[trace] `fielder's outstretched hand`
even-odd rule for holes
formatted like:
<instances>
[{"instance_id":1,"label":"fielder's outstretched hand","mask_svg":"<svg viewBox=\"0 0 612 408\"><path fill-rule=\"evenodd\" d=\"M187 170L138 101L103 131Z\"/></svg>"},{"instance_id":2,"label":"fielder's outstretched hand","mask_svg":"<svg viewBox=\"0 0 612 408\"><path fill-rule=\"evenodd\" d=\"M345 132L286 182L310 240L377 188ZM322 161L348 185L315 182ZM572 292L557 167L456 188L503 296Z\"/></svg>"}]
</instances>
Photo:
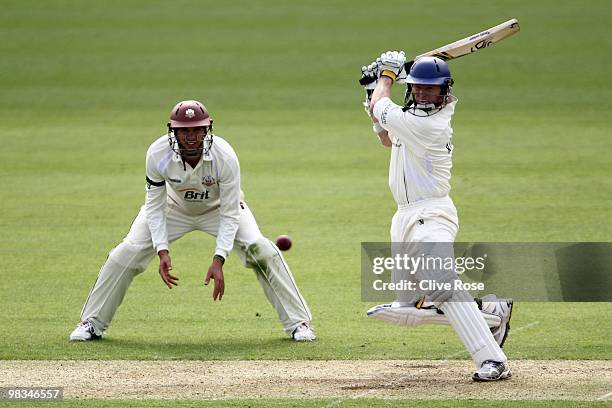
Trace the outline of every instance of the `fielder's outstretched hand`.
<instances>
[{"instance_id":1,"label":"fielder's outstretched hand","mask_svg":"<svg viewBox=\"0 0 612 408\"><path fill-rule=\"evenodd\" d=\"M170 272L172 269L171 259L167 250L163 250L158 253L160 259L159 272L161 277L164 282L170 290L174 286L178 285L177 281L180 280L176 277L170 274Z\"/></svg>"},{"instance_id":2,"label":"fielder's outstretched hand","mask_svg":"<svg viewBox=\"0 0 612 408\"><path fill-rule=\"evenodd\" d=\"M214 287L212 297L213 295L213 300L221 300L224 293L224 279L222 267L224 263L217 259L213 259L212 263L208 270L205 280L205 285L208 285L211 278L214 280Z\"/></svg>"}]
</instances>

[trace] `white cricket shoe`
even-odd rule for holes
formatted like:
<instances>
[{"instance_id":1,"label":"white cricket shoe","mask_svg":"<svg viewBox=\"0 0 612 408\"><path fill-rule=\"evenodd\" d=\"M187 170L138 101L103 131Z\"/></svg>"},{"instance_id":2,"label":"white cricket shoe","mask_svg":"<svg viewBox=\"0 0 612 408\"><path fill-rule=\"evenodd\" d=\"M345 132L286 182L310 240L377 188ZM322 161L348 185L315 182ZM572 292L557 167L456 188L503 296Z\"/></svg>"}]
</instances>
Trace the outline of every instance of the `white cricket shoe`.
<instances>
[{"instance_id":1,"label":"white cricket shoe","mask_svg":"<svg viewBox=\"0 0 612 408\"><path fill-rule=\"evenodd\" d=\"M97 334L95 329L91 322L87 321L79 323L70 335L70 341L85 341L98 340L102 338L101 334Z\"/></svg>"},{"instance_id":2,"label":"white cricket shoe","mask_svg":"<svg viewBox=\"0 0 612 408\"><path fill-rule=\"evenodd\" d=\"M492 334L501 349L504 345L510 329L510 322L513 306L513 299L499 299L494 295L485 295L482 299L475 298L475 300L482 312L497 315L500 319L500 325L491 329Z\"/></svg>"},{"instance_id":3,"label":"white cricket shoe","mask_svg":"<svg viewBox=\"0 0 612 408\"><path fill-rule=\"evenodd\" d=\"M292 333L292 337L294 341L299 342L312 341L316 339L316 337L312 327L307 323L304 322L297 327Z\"/></svg>"},{"instance_id":4,"label":"white cricket shoe","mask_svg":"<svg viewBox=\"0 0 612 408\"><path fill-rule=\"evenodd\" d=\"M507 362L499 362L491 360L487 360L481 365L480 369L475 372L472 377L473 380L478 382L502 380L511 377L512 375L510 368Z\"/></svg>"}]
</instances>

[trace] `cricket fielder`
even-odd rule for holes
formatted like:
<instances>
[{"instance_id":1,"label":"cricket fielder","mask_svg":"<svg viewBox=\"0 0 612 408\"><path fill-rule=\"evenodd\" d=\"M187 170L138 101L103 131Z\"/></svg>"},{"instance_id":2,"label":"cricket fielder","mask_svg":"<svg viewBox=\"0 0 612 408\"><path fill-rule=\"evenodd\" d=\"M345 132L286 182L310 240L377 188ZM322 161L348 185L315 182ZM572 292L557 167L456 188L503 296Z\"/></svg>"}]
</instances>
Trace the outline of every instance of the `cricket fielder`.
<instances>
[{"instance_id":1,"label":"cricket fielder","mask_svg":"<svg viewBox=\"0 0 612 408\"><path fill-rule=\"evenodd\" d=\"M450 90L453 82L448 65L441 59L434 57L420 57L410 66L406 80L407 88L404 106L396 105L390 98L392 85L405 67L406 60L403 52L390 51L383 54L370 68L378 78L369 103L369 112L380 141L391 149L389 184L398 208L392 220L391 241L407 248L414 244L432 250L428 254L443 257L454 257L452 246L458 230L457 211L449 195L452 160L452 129L450 123L457 101ZM398 301L392 304L376 306L368 311L369 316L397 324L416 325L423 323L450 323L473 358L476 368L472 378L476 381L494 381L510 377L511 373L506 356L500 347L506 339L513 301L492 297L474 300L465 289L447 290L425 287L416 299L414 294L398 294ZM418 270L415 276L418 281L435 279L454 284L459 278L452 269L444 272Z\"/></svg>"},{"instance_id":2,"label":"cricket fielder","mask_svg":"<svg viewBox=\"0 0 612 408\"><path fill-rule=\"evenodd\" d=\"M239 160L228 142L212 133L212 120L204 105L197 101L181 101L172 109L167 134L159 138L149 147L146 157L146 199L124 240L111 251L82 309L80 322L70 336L70 340L83 341L99 339L110 324L134 277L144 271L155 255L159 256L159 273L164 283L170 288L177 284L178 278L172 275L172 263L168 245L191 231L200 230L216 237L216 247L205 280L206 286L212 278L214 282L213 300L222 300L225 286L223 264L233 248L247 268L253 269L262 288L271 305L275 308L285 332L296 341L312 341L316 337L310 324L312 317L310 311L298 288L286 262L277 247L261 234L255 219L245 201L241 197Z\"/></svg>"}]
</instances>

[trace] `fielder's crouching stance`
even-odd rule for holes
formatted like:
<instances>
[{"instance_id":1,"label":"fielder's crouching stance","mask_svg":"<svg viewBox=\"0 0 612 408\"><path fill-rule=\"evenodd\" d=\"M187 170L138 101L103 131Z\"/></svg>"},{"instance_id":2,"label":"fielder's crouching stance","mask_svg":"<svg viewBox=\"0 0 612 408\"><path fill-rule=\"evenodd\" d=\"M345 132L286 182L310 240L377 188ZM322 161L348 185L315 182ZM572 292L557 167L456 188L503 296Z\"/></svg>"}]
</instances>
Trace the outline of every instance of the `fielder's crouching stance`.
<instances>
[{"instance_id":1,"label":"fielder's crouching stance","mask_svg":"<svg viewBox=\"0 0 612 408\"><path fill-rule=\"evenodd\" d=\"M182 101L172 109L167 135L161 137L149 147L146 159L146 200L125 239L111 251L82 309L80 322L69 338L83 341L99 339L110 323L135 276L144 271L155 255L160 256L159 272L162 279L170 289L179 279L171 274L172 267L168 244L195 230L203 231L216 237L216 249L204 283L214 280L213 300L221 300L224 293L223 263L233 248L246 267L253 269L269 301L276 310L286 333L297 341L312 341L316 337L310 324L312 318L309 308L299 291L287 264L277 247L261 234L255 219L245 202L241 199L239 162L233 149L226 141L212 133L212 119L204 106L198 101Z\"/></svg>"},{"instance_id":2,"label":"fielder's crouching stance","mask_svg":"<svg viewBox=\"0 0 612 408\"><path fill-rule=\"evenodd\" d=\"M445 258L454 256L452 246L458 230L457 211L449 195L452 160L452 129L450 124L457 100L451 93L452 78L447 63L436 57L423 57L411 64L406 64L404 53L391 51L383 54L376 62L362 69L365 79L370 78L372 83L368 85L367 107L374 124L374 129L383 145L391 147L389 183L398 208L393 218L391 228L392 252L409 253L417 247L419 251L426 250L428 256ZM413 326L424 323L450 324L457 333L474 360L477 369L472 378L477 381L493 381L510 377L511 373L506 356L501 349L508 333L513 302L509 299L497 299L493 294L475 301L465 289L447 291L433 288L416 293L399 292L396 303L376 306L368 311L369 316L395 324ZM392 85L403 70L407 72L407 89L404 107L393 103L390 98ZM417 271L415 276L418 281L435 279L439 282L453 283L458 279L455 270L445 271ZM407 276L394 271L392 279L397 282ZM367 80L360 83L367 85Z\"/></svg>"}]
</instances>

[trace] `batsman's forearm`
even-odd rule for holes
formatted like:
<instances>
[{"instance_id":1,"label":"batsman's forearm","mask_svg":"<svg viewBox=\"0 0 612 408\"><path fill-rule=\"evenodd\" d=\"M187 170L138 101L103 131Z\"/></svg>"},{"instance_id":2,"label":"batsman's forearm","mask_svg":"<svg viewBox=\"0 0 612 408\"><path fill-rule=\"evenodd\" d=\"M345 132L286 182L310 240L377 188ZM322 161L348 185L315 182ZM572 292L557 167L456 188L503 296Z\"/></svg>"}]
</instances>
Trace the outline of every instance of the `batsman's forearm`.
<instances>
[{"instance_id":1,"label":"batsman's forearm","mask_svg":"<svg viewBox=\"0 0 612 408\"><path fill-rule=\"evenodd\" d=\"M385 76L381 76L378 81L377 85L373 93L369 108L370 114L374 120L376 120L373 114L374 105L382 98L391 96L391 87L394 81L390 78Z\"/></svg>"}]
</instances>

